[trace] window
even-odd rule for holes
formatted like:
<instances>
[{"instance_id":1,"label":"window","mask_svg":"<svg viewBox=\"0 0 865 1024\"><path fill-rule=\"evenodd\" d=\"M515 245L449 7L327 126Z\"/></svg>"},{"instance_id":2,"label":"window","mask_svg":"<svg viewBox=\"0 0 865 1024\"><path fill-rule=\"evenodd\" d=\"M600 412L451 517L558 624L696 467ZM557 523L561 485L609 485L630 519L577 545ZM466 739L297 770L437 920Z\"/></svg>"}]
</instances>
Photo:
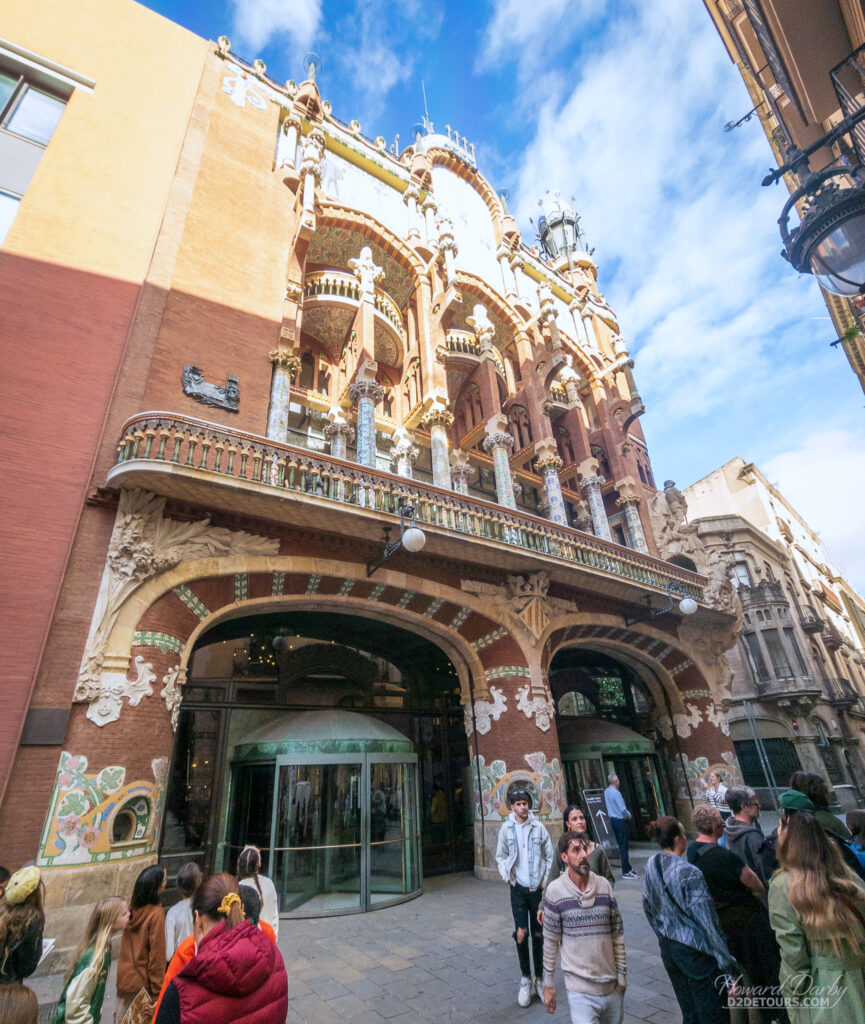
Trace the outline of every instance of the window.
<instances>
[{"instance_id":1,"label":"window","mask_svg":"<svg viewBox=\"0 0 865 1024\"><path fill-rule=\"evenodd\" d=\"M733 565L730 578L733 585L737 588L741 585L751 587L751 578L749 573L747 564L743 562L738 562Z\"/></svg>"},{"instance_id":2,"label":"window","mask_svg":"<svg viewBox=\"0 0 865 1024\"><path fill-rule=\"evenodd\" d=\"M744 636L746 644L746 648L754 677L757 682L764 682L769 680L769 675L757 635L752 633Z\"/></svg>"},{"instance_id":3,"label":"window","mask_svg":"<svg viewBox=\"0 0 865 1024\"><path fill-rule=\"evenodd\" d=\"M800 671L802 675L808 677L810 674L802 653L792 628L786 628L784 632L788 640L789 645L792 650Z\"/></svg>"},{"instance_id":4,"label":"window","mask_svg":"<svg viewBox=\"0 0 865 1024\"><path fill-rule=\"evenodd\" d=\"M793 672L786 652L781 641L778 630L774 628L763 630L763 638L770 657L776 678L785 680L793 678Z\"/></svg>"},{"instance_id":5,"label":"window","mask_svg":"<svg viewBox=\"0 0 865 1024\"><path fill-rule=\"evenodd\" d=\"M42 156L63 114L68 99L75 87L91 91L94 83L75 73L10 43L2 42L0 46L0 245L5 238Z\"/></svg>"},{"instance_id":6,"label":"window","mask_svg":"<svg viewBox=\"0 0 865 1024\"><path fill-rule=\"evenodd\" d=\"M770 738L762 738L761 744L777 786L784 788L792 773L803 770L795 748L789 739L778 737ZM764 788L769 785L760 754L754 740L734 740L734 746L742 774L744 784L756 788Z\"/></svg>"}]
</instances>

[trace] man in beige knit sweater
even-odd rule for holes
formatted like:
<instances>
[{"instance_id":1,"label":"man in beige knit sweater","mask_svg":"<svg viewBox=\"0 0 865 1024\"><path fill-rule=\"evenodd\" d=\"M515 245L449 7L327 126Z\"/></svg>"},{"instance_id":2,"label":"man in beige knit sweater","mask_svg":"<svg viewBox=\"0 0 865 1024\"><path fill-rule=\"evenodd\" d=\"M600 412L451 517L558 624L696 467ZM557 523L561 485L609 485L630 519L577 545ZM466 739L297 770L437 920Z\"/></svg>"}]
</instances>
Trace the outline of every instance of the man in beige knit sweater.
<instances>
[{"instance_id":1,"label":"man in beige knit sweater","mask_svg":"<svg viewBox=\"0 0 865 1024\"><path fill-rule=\"evenodd\" d=\"M606 878L590 872L587 840L573 832L566 832L560 838L557 851L568 870L548 885L544 898L543 949L544 973L544 1004L550 1015L556 1011L556 996L554 974L559 951L567 990L572 1024L621 1024L623 1017L623 996L626 986L626 957L622 921L612 888Z\"/></svg>"}]
</instances>

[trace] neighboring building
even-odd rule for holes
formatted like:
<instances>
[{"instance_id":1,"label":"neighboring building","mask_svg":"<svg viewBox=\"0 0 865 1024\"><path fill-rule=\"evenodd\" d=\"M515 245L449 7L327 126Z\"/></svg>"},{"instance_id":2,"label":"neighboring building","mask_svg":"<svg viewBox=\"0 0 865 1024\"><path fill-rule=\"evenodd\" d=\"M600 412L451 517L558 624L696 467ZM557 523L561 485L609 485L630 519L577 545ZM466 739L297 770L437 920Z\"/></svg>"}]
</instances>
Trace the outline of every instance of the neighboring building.
<instances>
[{"instance_id":1,"label":"neighboring building","mask_svg":"<svg viewBox=\"0 0 865 1024\"><path fill-rule=\"evenodd\" d=\"M333 116L315 81L280 85L253 65L126 0L84 0L60 18L56 5L40 0L5 14L0 69L16 90L0 138L18 171L0 255L5 386L3 719L0 824L5 864L36 858L47 881L51 933L65 948L77 941L87 906L105 891L129 892L138 870L158 857L172 872L188 858L208 869L232 867L242 843L260 844L286 914L361 910L418 893L422 871L491 871L509 782L535 787L537 812L555 833L564 801L586 796L615 768L634 816L634 837L661 810L687 815L699 775L714 766L738 772L722 712L735 619L725 581L661 559L651 523L661 522L666 545L684 525L675 493L657 494L639 418L643 411L616 316L598 290L594 260L580 248L532 250L463 144L428 130L400 154ZM31 87L41 133L32 151L13 111ZM411 518L424 531L387 548ZM701 605L684 623L677 604L686 595Z\"/></svg>"},{"instance_id":2,"label":"neighboring building","mask_svg":"<svg viewBox=\"0 0 865 1024\"><path fill-rule=\"evenodd\" d=\"M865 101L865 60L860 49L865 43L865 10L861 0L823 0L800 3L787 0L703 0L727 50L741 75L779 167L789 159L791 147L804 149ZM865 317L865 299L850 300L822 291L832 322L853 370L865 391ZM815 171L851 151L845 142L838 147L820 149L811 157L810 166ZM865 129L859 125L853 142L860 153L864 151ZM789 174L785 177L791 192L800 184Z\"/></svg>"},{"instance_id":3,"label":"neighboring building","mask_svg":"<svg viewBox=\"0 0 865 1024\"><path fill-rule=\"evenodd\" d=\"M792 770L816 771L829 779L843 808L865 805L865 657L862 627L865 618L862 599L834 569L816 533L754 465L738 457L686 489L689 519L706 545L726 559L742 604L743 622L738 644L726 656L734 674L727 716L744 780L770 798L772 789L785 789Z\"/></svg>"}]
</instances>

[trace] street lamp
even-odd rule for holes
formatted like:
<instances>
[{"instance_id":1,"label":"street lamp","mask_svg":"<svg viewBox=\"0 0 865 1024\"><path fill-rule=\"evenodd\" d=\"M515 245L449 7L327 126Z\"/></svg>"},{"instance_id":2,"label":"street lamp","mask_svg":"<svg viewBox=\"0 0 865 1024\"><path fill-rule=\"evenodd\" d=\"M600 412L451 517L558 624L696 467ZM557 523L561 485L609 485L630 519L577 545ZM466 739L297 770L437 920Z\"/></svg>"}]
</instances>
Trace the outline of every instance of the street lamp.
<instances>
[{"instance_id":1,"label":"street lamp","mask_svg":"<svg viewBox=\"0 0 865 1024\"><path fill-rule=\"evenodd\" d=\"M623 617L625 625L630 626L672 612L678 598L678 609L681 614L687 616L694 614L699 609L696 601L685 594L684 586L679 583L671 582L667 588L667 603L662 607L655 609L651 609L651 595L646 595L645 600L648 610L645 614L633 618Z\"/></svg>"},{"instance_id":2,"label":"street lamp","mask_svg":"<svg viewBox=\"0 0 865 1024\"><path fill-rule=\"evenodd\" d=\"M808 157L817 150L835 143L865 118L865 104L860 109L845 117L833 128L803 150L793 149L787 163L768 174L761 183L765 186L776 182L790 171L802 176L802 182L785 204L778 222L784 246L782 254L798 272L812 274L823 289L833 294L849 297L865 292L865 187L862 166L834 166L812 174L808 168ZM788 223L793 206L804 199L804 208L799 226L791 230ZM847 187L839 187L838 178L843 178Z\"/></svg>"},{"instance_id":3,"label":"street lamp","mask_svg":"<svg viewBox=\"0 0 865 1024\"><path fill-rule=\"evenodd\" d=\"M400 518L400 537L393 542L389 542L390 526L383 526L384 540L384 547L382 553L375 559L367 563L366 570L367 577L371 576L381 565L401 548L413 553L419 552L425 545L426 537L422 530L413 524L414 506L400 499L398 507Z\"/></svg>"}]
</instances>

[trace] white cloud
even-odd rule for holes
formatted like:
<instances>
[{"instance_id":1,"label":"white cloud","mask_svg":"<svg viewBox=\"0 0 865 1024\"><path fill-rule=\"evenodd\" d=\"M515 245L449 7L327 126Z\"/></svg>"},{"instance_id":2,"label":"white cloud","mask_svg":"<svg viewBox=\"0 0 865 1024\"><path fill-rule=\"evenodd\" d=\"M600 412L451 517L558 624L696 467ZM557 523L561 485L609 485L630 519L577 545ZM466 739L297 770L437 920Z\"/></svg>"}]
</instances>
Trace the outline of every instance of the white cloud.
<instances>
[{"instance_id":1,"label":"white cloud","mask_svg":"<svg viewBox=\"0 0 865 1024\"><path fill-rule=\"evenodd\" d=\"M252 58L274 40L287 40L300 56L312 47L321 23L321 0L239 0L230 0L233 8L232 41L238 49L248 48Z\"/></svg>"},{"instance_id":2,"label":"white cloud","mask_svg":"<svg viewBox=\"0 0 865 1024\"><path fill-rule=\"evenodd\" d=\"M555 38L557 27L567 13L570 24L578 24L589 8L603 6L603 0L585 0L579 3L574 0L534 0L530 3L520 0L497 0L492 18L485 32L479 57L479 67L488 69L494 67L496 63L519 52L537 48L549 43Z\"/></svg>"},{"instance_id":3,"label":"white cloud","mask_svg":"<svg viewBox=\"0 0 865 1024\"><path fill-rule=\"evenodd\" d=\"M820 536L830 556L860 593L865 593L865 545L862 541L865 503L865 427L856 430L838 429L818 432L806 438L799 444L767 460L759 467L796 510Z\"/></svg>"}]
</instances>

